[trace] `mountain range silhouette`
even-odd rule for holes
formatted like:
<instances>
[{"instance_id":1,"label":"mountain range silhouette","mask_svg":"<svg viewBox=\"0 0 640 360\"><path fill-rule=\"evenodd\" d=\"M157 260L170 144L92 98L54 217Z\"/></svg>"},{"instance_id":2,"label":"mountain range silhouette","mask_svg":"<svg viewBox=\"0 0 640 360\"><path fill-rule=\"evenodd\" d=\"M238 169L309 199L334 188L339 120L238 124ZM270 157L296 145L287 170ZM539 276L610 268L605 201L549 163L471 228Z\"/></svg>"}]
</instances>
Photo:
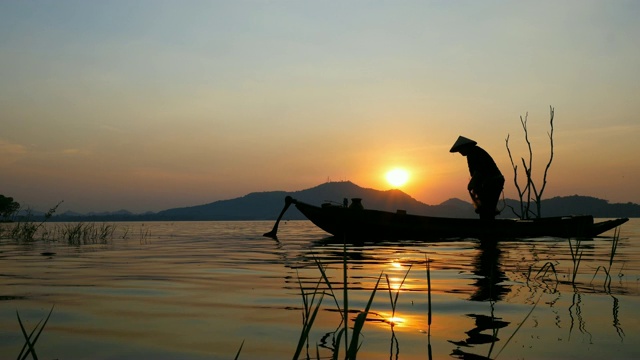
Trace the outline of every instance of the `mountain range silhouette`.
<instances>
[{"instance_id":1,"label":"mountain range silhouette","mask_svg":"<svg viewBox=\"0 0 640 360\"><path fill-rule=\"evenodd\" d=\"M344 199L361 198L365 208L389 211L404 210L412 214L446 217L469 218L477 218L472 203L455 198L450 199L438 205L428 205L417 200L400 190L388 190L384 191L361 187L349 181L329 182L304 190L289 192L284 191L254 192L238 198L213 202L200 205L168 209L154 213L134 214L125 210L112 213L99 213L81 214L68 212L54 216L51 220L56 221L194 221L217 220L275 220L284 205L284 197L289 196L301 201L317 205L327 202L342 204ZM541 203L542 214L544 217L587 214L599 218L640 217L640 205L632 203L618 203L612 204L605 200L587 196L574 195L544 199ZM502 211L498 218L517 218L513 209L520 209L520 200L504 199L497 204ZM295 207L291 207L283 218L289 220L300 220L305 218Z\"/></svg>"}]
</instances>

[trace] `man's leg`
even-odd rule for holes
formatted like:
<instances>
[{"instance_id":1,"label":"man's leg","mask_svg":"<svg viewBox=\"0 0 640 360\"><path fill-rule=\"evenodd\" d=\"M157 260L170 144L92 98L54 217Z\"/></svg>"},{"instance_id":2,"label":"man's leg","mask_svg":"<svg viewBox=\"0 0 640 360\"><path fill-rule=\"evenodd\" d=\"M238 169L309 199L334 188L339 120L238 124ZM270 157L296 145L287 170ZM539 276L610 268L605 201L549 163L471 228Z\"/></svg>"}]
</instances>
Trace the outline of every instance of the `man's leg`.
<instances>
[{"instance_id":1,"label":"man's leg","mask_svg":"<svg viewBox=\"0 0 640 360\"><path fill-rule=\"evenodd\" d=\"M482 194L480 195L482 207L479 212L481 219L495 219L495 217L499 212L497 209L497 205L504 186L504 180L496 181L486 185L483 190Z\"/></svg>"}]
</instances>

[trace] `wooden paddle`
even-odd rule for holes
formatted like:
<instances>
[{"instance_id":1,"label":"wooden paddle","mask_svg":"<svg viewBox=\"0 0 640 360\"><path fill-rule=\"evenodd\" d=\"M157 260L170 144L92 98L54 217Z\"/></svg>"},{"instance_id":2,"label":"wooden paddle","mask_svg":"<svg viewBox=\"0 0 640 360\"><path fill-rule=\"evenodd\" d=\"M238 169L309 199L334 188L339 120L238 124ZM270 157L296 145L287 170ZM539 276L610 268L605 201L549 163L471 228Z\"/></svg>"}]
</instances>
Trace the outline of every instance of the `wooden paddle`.
<instances>
[{"instance_id":1,"label":"wooden paddle","mask_svg":"<svg viewBox=\"0 0 640 360\"><path fill-rule=\"evenodd\" d=\"M290 196L286 196L285 199L285 205L278 217L274 225L273 229L269 232L263 234L263 236L272 238L277 240L277 232L279 223L282 217L289 207L294 201L294 199Z\"/></svg>"}]
</instances>

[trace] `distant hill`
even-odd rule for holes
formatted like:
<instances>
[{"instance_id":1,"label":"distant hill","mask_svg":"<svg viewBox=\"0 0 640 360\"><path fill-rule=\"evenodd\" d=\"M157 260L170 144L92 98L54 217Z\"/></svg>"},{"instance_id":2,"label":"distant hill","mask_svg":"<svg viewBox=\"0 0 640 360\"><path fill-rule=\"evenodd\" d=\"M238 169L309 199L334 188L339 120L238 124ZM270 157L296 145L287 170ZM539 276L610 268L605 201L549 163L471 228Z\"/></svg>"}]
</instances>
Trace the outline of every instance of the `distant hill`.
<instances>
[{"instance_id":1,"label":"distant hill","mask_svg":"<svg viewBox=\"0 0 640 360\"><path fill-rule=\"evenodd\" d=\"M432 216L471 218L477 217L470 202L454 198L437 205L428 205L418 201L400 190L389 190L383 191L361 187L349 181L341 182L328 182L312 188L294 192L276 191L251 193L239 198L218 201L194 206L168 209L156 213L132 214L125 210L113 213L89 214L84 215L67 213L53 216L52 220L59 221L188 221L211 220L275 220L284 206L284 198L288 195L305 202L319 205L326 202L332 202L342 204L344 199L361 198L366 208L390 211L394 212L399 209L405 210L409 213ZM543 216L552 216L590 214L597 218L620 217L640 217L640 205L631 203L621 204L611 204L605 200L584 196L573 195L565 197L556 197L542 201ZM512 218L516 217L510 208L519 209L519 201L507 199L499 204L505 206L500 217ZM290 220L306 219L293 205L283 218Z\"/></svg>"},{"instance_id":2,"label":"distant hill","mask_svg":"<svg viewBox=\"0 0 640 360\"><path fill-rule=\"evenodd\" d=\"M431 206L418 201L400 190L391 190L383 191L360 187L351 182L330 182L305 190L293 192L286 192L280 191L251 193L243 197L230 200L225 200L197 206L178 208L161 211L154 215L160 219L203 220L274 220L279 214L284 205L284 198L288 195L305 202L319 205L326 202L342 204L344 199L362 198L365 207L373 209L392 211L403 209L410 213L438 216L466 216L475 216L468 202L466 208L453 200L440 206ZM291 207L284 217L291 220L306 219L295 207Z\"/></svg>"},{"instance_id":3,"label":"distant hill","mask_svg":"<svg viewBox=\"0 0 640 360\"><path fill-rule=\"evenodd\" d=\"M573 196L557 197L542 200L542 208L543 216L556 216L580 214L588 214L598 218L640 217L640 205L632 203L616 203L612 204L605 200L587 196L571 195ZM507 204L519 209L519 201L507 199ZM503 211L503 215L512 215L507 217L512 217L513 213L507 209L508 214Z\"/></svg>"}]
</instances>

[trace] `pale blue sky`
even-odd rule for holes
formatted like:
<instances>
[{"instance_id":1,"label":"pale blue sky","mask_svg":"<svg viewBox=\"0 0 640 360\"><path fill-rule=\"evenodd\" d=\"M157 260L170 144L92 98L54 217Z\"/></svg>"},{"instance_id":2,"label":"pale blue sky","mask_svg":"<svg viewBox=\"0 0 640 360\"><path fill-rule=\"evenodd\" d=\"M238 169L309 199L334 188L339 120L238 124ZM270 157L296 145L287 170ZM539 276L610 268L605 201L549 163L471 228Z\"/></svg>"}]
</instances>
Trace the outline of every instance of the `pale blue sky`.
<instances>
[{"instance_id":1,"label":"pale blue sky","mask_svg":"<svg viewBox=\"0 0 640 360\"><path fill-rule=\"evenodd\" d=\"M466 200L467 169L465 159L447 151L460 133L475 140L492 154L508 179L513 177L504 141L509 133L515 156L526 156L519 117L529 111L529 126L540 173L548 157L549 104L556 108L555 157L548 180L547 196L582 194L600 197L615 202L640 202L639 177L640 95L640 1L603 1L8 1L0 2L0 192L36 209L45 209L64 199L63 210L90 211L129 209L135 212L198 204L241 196L252 191L301 190L330 180L350 180L362 186L385 190L384 172L394 166L405 166L413 175L403 190L419 200L433 205L455 196ZM515 198L515 186L508 180L504 195Z\"/></svg>"}]
</instances>

